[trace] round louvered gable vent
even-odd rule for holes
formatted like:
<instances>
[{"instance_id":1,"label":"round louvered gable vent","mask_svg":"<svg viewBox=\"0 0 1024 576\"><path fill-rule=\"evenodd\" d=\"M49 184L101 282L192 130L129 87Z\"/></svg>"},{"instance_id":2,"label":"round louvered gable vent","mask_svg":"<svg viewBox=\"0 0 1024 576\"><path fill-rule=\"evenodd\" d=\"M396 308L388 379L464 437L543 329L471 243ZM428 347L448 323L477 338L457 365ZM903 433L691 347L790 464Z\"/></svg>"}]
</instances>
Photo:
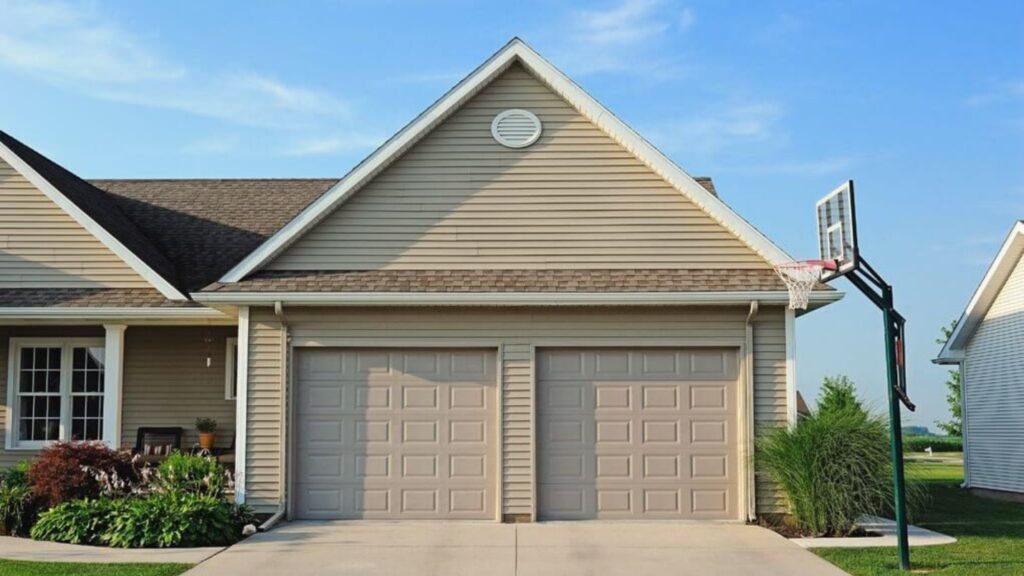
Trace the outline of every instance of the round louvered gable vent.
<instances>
[{"instance_id":1,"label":"round louvered gable vent","mask_svg":"<svg viewBox=\"0 0 1024 576\"><path fill-rule=\"evenodd\" d=\"M491 127L492 134L496 141L509 148L521 148L529 146L538 140L541 134L542 128L540 120L531 112L520 109L510 109L499 113L492 122Z\"/></svg>"}]
</instances>

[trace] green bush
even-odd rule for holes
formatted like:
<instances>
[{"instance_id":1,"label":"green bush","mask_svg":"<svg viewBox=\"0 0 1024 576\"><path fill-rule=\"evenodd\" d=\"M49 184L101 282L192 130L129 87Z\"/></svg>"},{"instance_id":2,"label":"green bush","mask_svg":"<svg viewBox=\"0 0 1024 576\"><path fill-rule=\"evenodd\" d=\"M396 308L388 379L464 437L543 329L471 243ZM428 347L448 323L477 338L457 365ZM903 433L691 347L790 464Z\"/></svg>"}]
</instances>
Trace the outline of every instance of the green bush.
<instances>
[{"instance_id":1,"label":"green bush","mask_svg":"<svg viewBox=\"0 0 1024 576\"><path fill-rule=\"evenodd\" d=\"M117 511L103 540L112 547L135 548L158 548L227 545L237 542L242 536L242 529L245 524L254 522L254 517L248 508L239 507L221 498L187 493L157 493L146 498L127 500L125 505Z\"/></svg>"},{"instance_id":2,"label":"green bush","mask_svg":"<svg viewBox=\"0 0 1024 576\"><path fill-rule=\"evenodd\" d=\"M904 436L904 450L908 452L924 452L926 448L931 447L934 452L960 452L963 450L962 437L948 436L921 435L923 436Z\"/></svg>"},{"instance_id":3,"label":"green bush","mask_svg":"<svg viewBox=\"0 0 1024 576\"><path fill-rule=\"evenodd\" d=\"M757 441L757 461L762 471L780 485L787 495L794 522L803 532L815 535L841 536L853 532L857 518L862 514L887 515L891 509L892 487L888 429L885 420L865 409L854 393L852 383L845 379L832 379L823 390L817 409L798 421L797 426L777 428ZM908 486L911 497L918 501L921 491L915 486Z\"/></svg>"},{"instance_id":4,"label":"green bush","mask_svg":"<svg viewBox=\"0 0 1024 576\"><path fill-rule=\"evenodd\" d=\"M157 493L147 497L115 499L111 498L74 500L63 503L41 514L31 533L32 539L77 544L102 545L126 548L155 548L216 546L232 544L241 539L243 526L257 520L248 507L237 505L218 497L185 493Z\"/></svg>"},{"instance_id":5,"label":"green bush","mask_svg":"<svg viewBox=\"0 0 1024 576\"><path fill-rule=\"evenodd\" d=\"M223 497L228 481L228 475L225 469L215 458L203 456L174 452L165 459L159 466L155 481L159 491L170 493L183 493L212 496L219 498Z\"/></svg>"},{"instance_id":6,"label":"green bush","mask_svg":"<svg viewBox=\"0 0 1024 576\"><path fill-rule=\"evenodd\" d=\"M109 525L116 513L126 501L104 498L99 499L84 499L67 501L42 513L31 531L31 538L38 540L76 544L102 544Z\"/></svg>"},{"instance_id":7,"label":"green bush","mask_svg":"<svg viewBox=\"0 0 1024 576\"><path fill-rule=\"evenodd\" d=\"M23 462L0 472L0 534L4 535L23 536L27 535L35 521L37 514L37 503L26 477L28 462Z\"/></svg>"}]
</instances>

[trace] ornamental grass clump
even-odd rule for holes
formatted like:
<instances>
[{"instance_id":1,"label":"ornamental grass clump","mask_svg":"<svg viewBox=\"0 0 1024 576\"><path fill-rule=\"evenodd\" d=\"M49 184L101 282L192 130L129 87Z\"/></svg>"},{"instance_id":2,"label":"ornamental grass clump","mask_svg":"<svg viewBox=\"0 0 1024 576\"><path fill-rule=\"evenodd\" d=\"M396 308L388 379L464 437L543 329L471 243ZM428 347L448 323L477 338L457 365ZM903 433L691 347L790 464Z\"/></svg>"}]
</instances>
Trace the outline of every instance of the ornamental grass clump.
<instances>
[{"instance_id":1,"label":"ornamental grass clump","mask_svg":"<svg viewBox=\"0 0 1024 576\"><path fill-rule=\"evenodd\" d=\"M862 515L889 515L893 496L888 427L884 418L867 410L856 396L852 383L844 377L825 380L816 410L798 420L796 426L775 429L757 442L757 460L762 470L784 490L788 498L793 521L798 529L807 534L822 536L844 536L855 532L857 519ZM908 485L908 500L913 503L921 499L919 486Z\"/></svg>"},{"instance_id":2,"label":"ornamental grass clump","mask_svg":"<svg viewBox=\"0 0 1024 576\"><path fill-rule=\"evenodd\" d=\"M8 469L0 472L0 535L23 536L27 535L36 518L38 507L35 497L27 481L27 463L23 462Z\"/></svg>"},{"instance_id":3,"label":"ornamental grass clump","mask_svg":"<svg viewBox=\"0 0 1024 576\"><path fill-rule=\"evenodd\" d=\"M154 482L158 491L165 492L187 493L222 498L231 481L230 475L226 470L215 458L198 455L191 455L179 452L174 452L161 462L155 475Z\"/></svg>"}]
</instances>

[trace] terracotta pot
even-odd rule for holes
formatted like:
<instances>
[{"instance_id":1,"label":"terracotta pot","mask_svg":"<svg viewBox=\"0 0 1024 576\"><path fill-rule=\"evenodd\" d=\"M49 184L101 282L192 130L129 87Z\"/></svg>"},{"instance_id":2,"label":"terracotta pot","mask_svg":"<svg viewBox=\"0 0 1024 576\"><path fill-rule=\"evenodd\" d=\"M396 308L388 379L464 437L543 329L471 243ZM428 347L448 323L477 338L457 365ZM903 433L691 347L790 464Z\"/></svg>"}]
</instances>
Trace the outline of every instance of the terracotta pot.
<instances>
[{"instance_id":1,"label":"terracotta pot","mask_svg":"<svg viewBox=\"0 0 1024 576\"><path fill-rule=\"evenodd\" d=\"M212 450L214 446L215 440L215 432L199 432L199 443L201 448L205 450Z\"/></svg>"}]
</instances>

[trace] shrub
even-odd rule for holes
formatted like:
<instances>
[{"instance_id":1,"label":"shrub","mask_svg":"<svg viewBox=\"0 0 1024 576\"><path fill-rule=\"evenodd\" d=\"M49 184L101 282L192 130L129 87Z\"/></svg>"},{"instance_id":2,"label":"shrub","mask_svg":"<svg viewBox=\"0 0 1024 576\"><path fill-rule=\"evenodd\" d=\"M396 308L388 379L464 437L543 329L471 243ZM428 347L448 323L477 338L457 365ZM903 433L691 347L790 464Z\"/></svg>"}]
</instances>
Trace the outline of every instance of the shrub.
<instances>
[{"instance_id":1,"label":"shrub","mask_svg":"<svg viewBox=\"0 0 1024 576\"><path fill-rule=\"evenodd\" d=\"M42 451L28 469L27 478L35 495L39 498L41 504L49 508L69 500L90 498L97 499L103 491L103 485L99 476L104 475L124 478L134 475L129 455L109 449L101 442L58 442Z\"/></svg>"},{"instance_id":2,"label":"shrub","mask_svg":"<svg viewBox=\"0 0 1024 576\"><path fill-rule=\"evenodd\" d=\"M216 431L217 427L217 423L214 419L206 417L202 417L197 419L195 424L198 432L203 433L211 433Z\"/></svg>"},{"instance_id":3,"label":"shrub","mask_svg":"<svg viewBox=\"0 0 1024 576\"><path fill-rule=\"evenodd\" d=\"M117 510L121 508L126 501L106 498L100 499L84 499L67 501L43 512L31 530L32 539L73 544L102 544L109 525Z\"/></svg>"},{"instance_id":4,"label":"shrub","mask_svg":"<svg viewBox=\"0 0 1024 576\"><path fill-rule=\"evenodd\" d=\"M780 427L757 441L757 455L759 466L786 492L795 524L803 532L818 535L842 536L853 532L857 518L862 514L883 515L890 513L892 498L892 483L888 430L885 420L867 411L853 392L852 383L846 381L824 388L817 408L791 428ZM920 487L908 485L908 498L915 502L921 498Z\"/></svg>"},{"instance_id":5,"label":"shrub","mask_svg":"<svg viewBox=\"0 0 1024 576\"><path fill-rule=\"evenodd\" d=\"M37 513L36 499L31 489L28 485L26 475L27 463L23 462L0 473L0 534L4 535L25 536L34 523Z\"/></svg>"},{"instance_id":6,"label":"shrub","mask_svg":"<svg viewBox=\"0 0 1024 576\"><path fill-rule=\"evenodd\" d=\"M159 548L208 546L233 544L241 539L243 526L254 521L254 517L248 508L237 506L219 497L186 493L157 493L146 498L126 500L125 505L116 511L104 539L110 546L128 548L155 547Z\"/></svg>"},{"instance_id":7,"label":"shrub","mask_svg":"<svg viewBox=\"0 0 1024 576\"><path fill-rule=\"evenodd\" d=\"M179 452L174 452L159 465L155 481L159 491L168 492L175 492L222 497L229 480L228 473L215 458L197 455L190 455Z\"/></svg>"},{"instance_id":8,"label":"shrub","mask_svg":"<svg viewBox=\"0 0 1024 576\"><path fill-rule=\"evenodd\" d=\"M962 438L954 436L937 436L928 435L924 436L904 436L904 450L910 452L924 452L926 448L931 447L934 452L961 452L963 449Z\"/></svg>"}]
</instances>

